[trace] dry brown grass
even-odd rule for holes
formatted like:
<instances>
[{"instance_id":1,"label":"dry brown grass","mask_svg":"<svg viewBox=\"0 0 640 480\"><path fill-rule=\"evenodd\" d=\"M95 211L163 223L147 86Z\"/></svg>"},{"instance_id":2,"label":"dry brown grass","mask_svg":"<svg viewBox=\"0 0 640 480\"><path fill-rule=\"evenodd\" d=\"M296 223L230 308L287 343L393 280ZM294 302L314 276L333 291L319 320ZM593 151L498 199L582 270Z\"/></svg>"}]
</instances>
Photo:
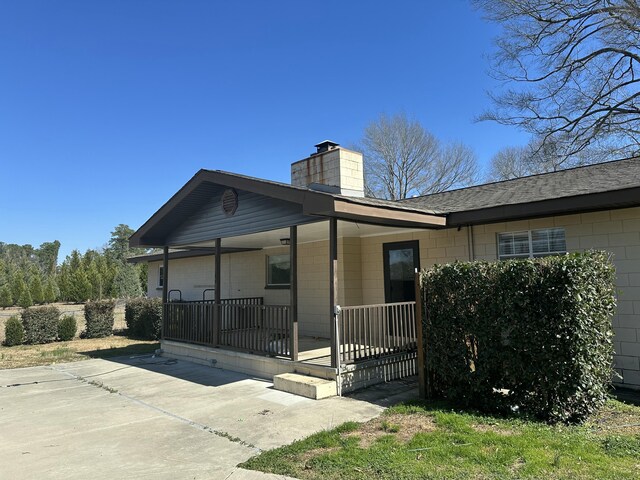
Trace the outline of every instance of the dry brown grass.
<instances>
[{"instance_id":1,"label":"dry brown grass","mask_svg":"<svg viewBox=\"0 0 640 480\"><path fill-rule=\"evenodd\" d=\"M0 369L6 369L45 365L78 361L93 358L102 358L126 355L146 354L154 352L160 346L157 341L136 340L121 336L110 336L105 338L89 339L76 339L66 342L56 342L40 345L22 345L10 347L0 346Z\"/></svg>"},{"instance_id":2,"label":"dry brown grass","mask_svg":"<svg viewBox=\"0 0 640 480\"><path fill-rule=\"evenodd\" d=\"M437 428L433 417L420 414L400 414L392 413L369 421L363 424L355 431L342 434L343 437L351 437L355 436L359 437L359 446L362 448L368 448L379 438L385 435L393 435L400 441L404 443L408 442L416 433L423 432L432 432Z\"/></svg>"},{"instance_id":3,"label":"dry brown grass","mask_svg":"<svg viewBox=\"0 0 640 480\"><path fill-rule=\"evenodd\" d=\"M61 316L68 315L73 315L76 319L78 329L76 335L79 336L81 331L85 329L84 310L84 304L57 303L49 304L58 308L61 312ZM21 307L11 307L4 309L0 309L0 343L4 341L5 337L5 330L4 326L7 319L14 315L19 317L22 311ZM124 313L125 301L121 300L117 302L115 310L114 330L121 330L126 328L126 324L124 320Z\"/></svg>"}]
</instances>

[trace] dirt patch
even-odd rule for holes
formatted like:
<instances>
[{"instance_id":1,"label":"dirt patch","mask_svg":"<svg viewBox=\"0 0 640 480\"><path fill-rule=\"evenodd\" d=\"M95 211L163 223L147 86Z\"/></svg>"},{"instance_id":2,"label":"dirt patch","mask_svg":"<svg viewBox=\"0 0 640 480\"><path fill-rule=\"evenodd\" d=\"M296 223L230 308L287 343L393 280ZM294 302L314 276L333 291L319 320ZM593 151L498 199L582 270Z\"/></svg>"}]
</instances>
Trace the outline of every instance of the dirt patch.
<instances>
[{"instance_id":1,"label":"dirt patch","mask_svg":"<svg viewBox=\"0 0 640 480\"><path fill-rule=\"evenodd\" d=\"M496 424L472 424L471 427L475 430L482 433L490 432L495 433L499 435L508 436L512 435L515 433L514 431L500 426Z\"/></svg>"},{"instance_id":2,"label":"dirt patch","mask_svg":"<svg viewBox=\"0 0 640 480\"><path fill-rule=\"evenodd\" d=\"M22 345L10 347L0 346L0 369L7 369L86 360L90 358L102 358L123 355L145 354L153 352L160 344L156 341L135 340L120 336L111 336L106 338L88 339L76 339L66 342L56 342L39 345Z\"/></svg>"},{"instance_id":3,"label":"dirt patch","mask_svg":"<svg viewBox=\"0 0 640 480\"><path fill-rule=\"evenodd\" d=\"M591 429L597 434L609 434L613 433L631 435L640 435L640 417L637 412L637 408L629 407L613 408L607 405L593 418L587 422L586 426Z\"/></svg>"},{"instance_id":4,"label":"dirt patch","mask_svg":"<svg viewBox=\"0 0 640 480\"><path fill-rule=\"evenodd\" d=\"M356 431L350 432L343 434L343 438L354 437L360 437L359 447L364 448L368 448L379 438L386 435L394 435L398 441L405 443L409 441L418 433L432 432L437 429L433 417L421 414L392 414L382 416L365 423Z\"/></svg>"}]
</instances>

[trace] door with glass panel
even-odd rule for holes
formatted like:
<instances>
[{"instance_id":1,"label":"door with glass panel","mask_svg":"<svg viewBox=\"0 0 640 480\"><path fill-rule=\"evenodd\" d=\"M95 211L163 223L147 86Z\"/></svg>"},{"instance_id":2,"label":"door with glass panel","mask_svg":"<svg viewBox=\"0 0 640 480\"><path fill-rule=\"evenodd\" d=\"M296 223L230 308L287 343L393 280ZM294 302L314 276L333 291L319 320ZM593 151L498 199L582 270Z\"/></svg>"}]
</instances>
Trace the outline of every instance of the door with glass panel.
<instances>
[{"instance_id":1,"label":"door with glass panel","mask_svg":"<svg viewBox=\"0 0 640 480\"><path fill-rule=\"evenodd\" d=\"M389 303L415 301L415 272L419 270L420 266L419 261L419 241L408 241L402 242L387 243L383 244L384 277L385 295L385 303Z\"/></svg>"}]
</instances>

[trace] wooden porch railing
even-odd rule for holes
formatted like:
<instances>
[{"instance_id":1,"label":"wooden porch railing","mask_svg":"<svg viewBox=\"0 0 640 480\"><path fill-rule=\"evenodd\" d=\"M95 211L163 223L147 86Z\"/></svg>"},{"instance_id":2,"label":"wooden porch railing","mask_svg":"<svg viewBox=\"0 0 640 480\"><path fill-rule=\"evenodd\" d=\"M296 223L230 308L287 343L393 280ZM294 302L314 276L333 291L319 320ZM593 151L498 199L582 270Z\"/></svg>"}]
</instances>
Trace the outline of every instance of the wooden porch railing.
<instances>
[{"instance_id":1,"label":"wooden porch railing","mask_svg":"<svg viewBox=\"0 0 640 480\"><path fill-rule=\"evenodd\" d=\"M398 353L416 351L415 302L402 302L385 304L343 307L338 317L339 345L339 356L341 363L352 363Z\"/></svg>"},{"instance_id":2,"label":"wooden porch railing","mask_svg":"<svg viewBox=\"0 0 640 480\"><path fill-rule=\"evenodd\" d=\"M263 305L263 297L249 297L245 298L222 299L219 306L212 300L185 302L171 302L164 305L163 328L163 339L204 345L228 347L257 354L285 356L290 356L293 343L290 306L272 306ZM219 308L219 332L215 332L214 315L215 308Z\"/></svg>"}]
</instances>

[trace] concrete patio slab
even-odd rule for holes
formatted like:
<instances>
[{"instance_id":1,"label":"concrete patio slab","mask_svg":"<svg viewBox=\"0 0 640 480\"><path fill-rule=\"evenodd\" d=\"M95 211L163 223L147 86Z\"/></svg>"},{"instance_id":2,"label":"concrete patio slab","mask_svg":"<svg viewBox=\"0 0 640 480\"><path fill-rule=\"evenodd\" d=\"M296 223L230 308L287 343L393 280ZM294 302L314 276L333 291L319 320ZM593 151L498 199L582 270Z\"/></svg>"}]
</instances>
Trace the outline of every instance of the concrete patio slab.
<instances>
[{"instance_id":1,"label":"concrete patio slab","mask_svg":"<svg viewBox=\"0 0 640 480\"><path fill-rule=\"evenodd\" d=\"M382 392L383 399L333 398L317 401L274 390L270 382L187 362L147 356L138 358L97 359L74 363L0 371L0 462L3 466L2 477L16 479L38 478L93 479L133 478L176 479L255 479L279 478L235 468L238 464L263 450L287 444L320 430L331 428L346 421L365 421L381 413L388 392ZM415 396L413 387L409 385L403 390Z\"/></svg>"}]
</instances>

